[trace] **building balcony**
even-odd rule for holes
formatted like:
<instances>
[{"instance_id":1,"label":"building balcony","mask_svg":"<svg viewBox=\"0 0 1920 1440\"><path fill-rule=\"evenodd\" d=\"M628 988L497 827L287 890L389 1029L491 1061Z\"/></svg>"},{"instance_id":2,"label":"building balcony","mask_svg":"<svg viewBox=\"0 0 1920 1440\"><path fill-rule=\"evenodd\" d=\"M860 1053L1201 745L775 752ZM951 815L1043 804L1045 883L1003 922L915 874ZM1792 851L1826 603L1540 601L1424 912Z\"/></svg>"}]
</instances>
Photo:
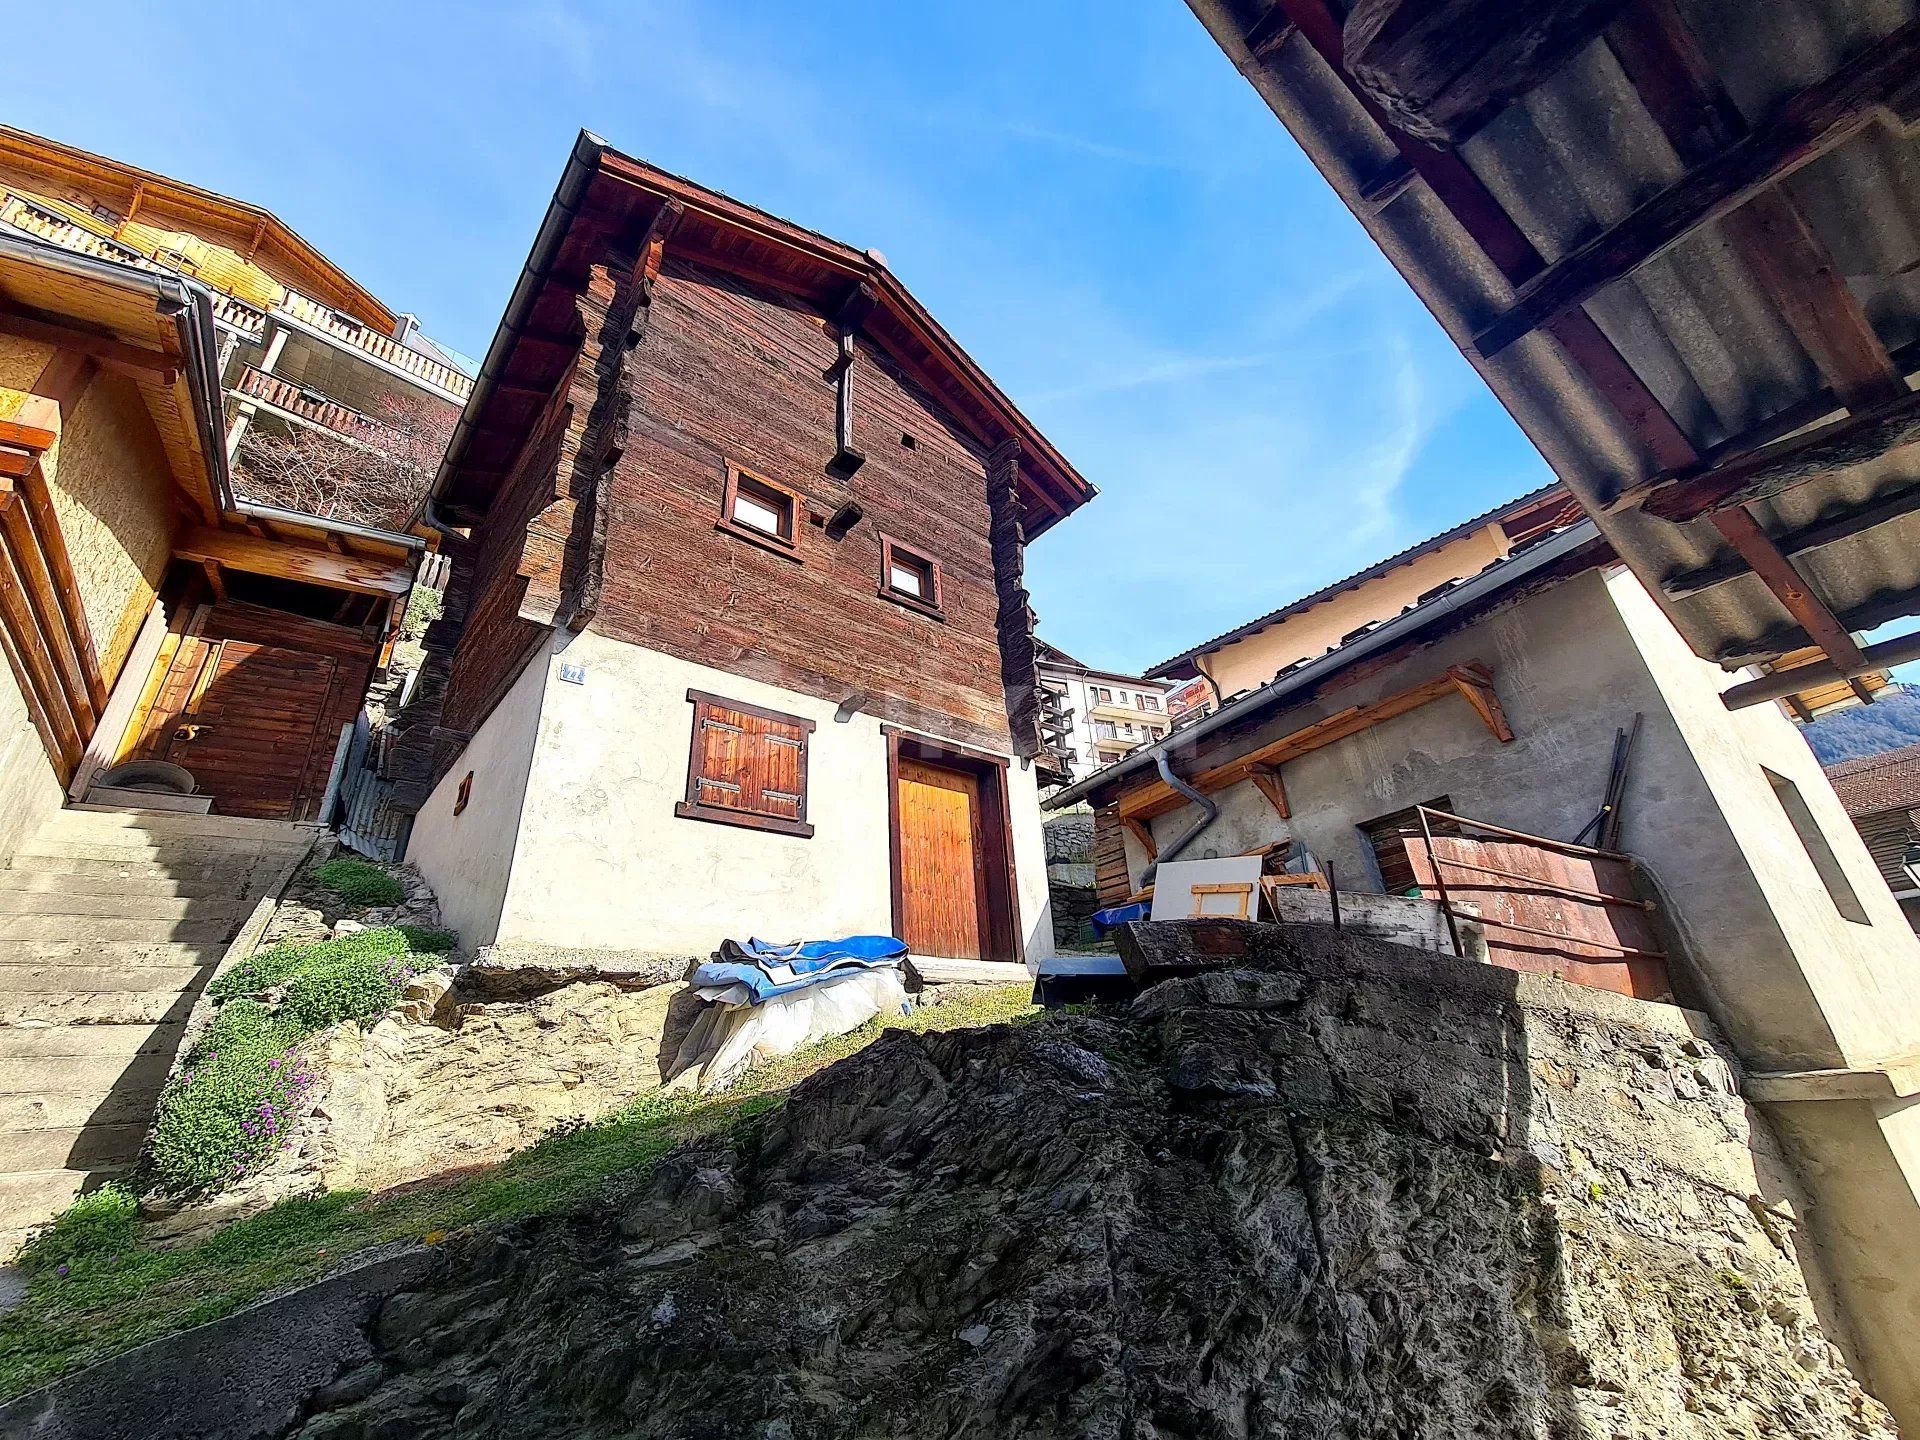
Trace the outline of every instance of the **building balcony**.
<instances>
[{"instance_id":1,"label":"building balcony","mask_svg":"<svg viewBox=\"0 0 1920 1440\"><path fill-rule=\"evenodd\" d=\"M1091 716L1104 719L1138 723L1149 718L1157 722L1164 717L1161 710L1144 710L1131 702L1107 701L1094 703L1089 712Z\"/></svg>"},{"instance_id":2,"label":"building balcony","mask_svg":"<svg viewBox=\"0 0 1920 1440\"><path fill-rule=\"evenodd\" d=\"M215 323L252 343L265 344L270 322L284 324L296 332L345 350L457 406L463 405L473 389L473 380L456 368L435 359L295 291L287 290L270 311L218 290L212 290ZM0 197L0 223L63 248L153 272L180 273L140 252L13 193Z\"/></svg>"},{"instance_id":3,"label":"building balcony","mask_svg":"<svg viewBox=\"0 0 1920 1440\"><path fill-rule=\"evenodd\" d=\"M353 443L386 449L391 429L363 413L288 380L250 366L245 368L230 393L243 402L254 404L291 423L317 426Z\"/></svg>"}]
</instances>

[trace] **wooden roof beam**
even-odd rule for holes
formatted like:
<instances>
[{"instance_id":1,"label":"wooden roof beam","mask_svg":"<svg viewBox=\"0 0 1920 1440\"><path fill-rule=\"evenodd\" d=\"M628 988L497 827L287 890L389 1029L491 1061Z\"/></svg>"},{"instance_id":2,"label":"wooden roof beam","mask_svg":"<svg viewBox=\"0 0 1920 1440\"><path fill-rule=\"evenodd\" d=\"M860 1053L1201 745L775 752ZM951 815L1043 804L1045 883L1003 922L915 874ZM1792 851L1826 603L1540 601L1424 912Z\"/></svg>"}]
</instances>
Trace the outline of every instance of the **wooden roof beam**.
<instances>
[{"instance_id":1,"label":"wooden roof beam","mask_svg":"<svg viewBox=\"0 0 1920 1440\"><path fill-rule=\"evenodd\" d=\"M72 326L46 320L19 310L0 308L0 333L66 350L76 351L97 361L142 373L164 375L170 382L182 362L162 351L131 344Z\"/></svg>"},{"instance_id":2,"label":"wooden roof beam","mask_svg":"<svg viewBox=\"0 0 1920 1440\"><path fill-rule=\"evenodd\" d=\"M1920 69L1920 21L1910 21L1823 80L1787 100L1769 123L1692 171L1617 223L1519 287L1514 305L1476 335L1474 345L1481 358L1491 357L1655 259L1703 225L1729 213L1858 132L1904 99Z\"/></svg>"},{"instance_id":3,"label":"wooden roof beam","mask_svg":"<svg viewBox=\"0 0 1920 1440\"><path fill-rule=\"evenodd\" d=\"M1636 505L1661 518L1676 521L1691 520L1709 512L1770 498L1835 471L1869 463L1920 441L1920 392L1909 391L1893 401L1830 423L1819 428L1731 458L1704 470L1671 471L1622 493L1609 509L1621 509Z\"/></svg>"},{"instance_id":4,"label":"wooden roof beam","mask_svg":"<svg viewBox=\"0 0 1920 1440\"><path fill-rule=\"evenodd\" d=\"M1711 521L1814 643L1836 664L1853 674L1866 665L1858 645L1847 630L1778 548L1747 509L1736 507L1713 513Z\"/></svg>"},{"instance_id":5,"label":"wooden roof beam","mask_svg":"<svg viewBox=\"0 0 1920 1440\"><path fill-rule=\"evenodd\" d=\"M1822 520L1773 536L1773 544L1785 555L1790 557L1845 539L1920 509L1920 484L1877 498L1862 505L1827 515ZM1675 573L1661 582L1662 593L1674 600L1685 599L1753 573L1743 560L1735 559L1712 562L1692 570Z\"/></svg>"},{"instance_id":6,"label":"wooden roof beam","mask_svg":"<svg viewBox=\"0 0 1920 1440\"><path fill-rule=\"evenodd\" d=\"M321 546L298 545L287 541L270 541L244 532L185 527L174 543L174 553L183 559L335 589L380 596L403 597L412 585L412 564L368 557L337 555Z\"/></svg>"},{"instance_id":7,"label":"wooden roof beam","mask_svg":"<svg viewBox=\"0 0 1920 1440\"><path fill-rule=\"evenodd\" d=\"M1760 194L1726 218L1726 231L1757 284L1774 302L1827 381L1835 398L1854 411L1882 403L1906 391L1905 381L1832 256L1785 189L1776 188ZM1686 167L1701 167L1748 135L1748 126L1671 0L1633 0L1608 32L1608 43L1626 76Z\"/></svg>"}]
</instances>

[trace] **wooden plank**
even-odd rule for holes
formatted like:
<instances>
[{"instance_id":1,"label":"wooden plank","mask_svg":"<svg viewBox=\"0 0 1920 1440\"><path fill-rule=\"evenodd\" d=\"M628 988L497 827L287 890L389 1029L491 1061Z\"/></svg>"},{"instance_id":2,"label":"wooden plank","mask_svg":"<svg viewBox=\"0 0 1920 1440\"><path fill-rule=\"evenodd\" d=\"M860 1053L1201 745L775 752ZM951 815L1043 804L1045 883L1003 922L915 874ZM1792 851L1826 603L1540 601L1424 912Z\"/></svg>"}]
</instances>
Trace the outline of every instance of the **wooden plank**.
<instances>
[{"instance_id":1,"label":"wooden plank","mask_svg":"<svg viewBox=\"0 0 1920 1440\"><path fill-rule=\"evenodd\" d=\"M411 585L412 565L367 557L337 555L322 547L273 542L240 531L219 531L197 526L185 528L175 541L174 554L199 563L211 562L248 573L269 575L364 594L396 597L405 595Z\"/></svg>"},{"instance_id":2,"label":"wooden plank","mask_svg":"<svg viewBox=\"0 0 1920 1440\"><path fill-rule=\"evenodd\" d=\"M1712 522L1806 633L1835 663L1847 668L1864 667L1866 662L1850 634L1774 544L1750 513L1739 507L1713 512Z\"/></svg>"},{"instance_id":3,"label":"wooden plank","mask_svg":"<svg viewBox=\"0 0 1920 1440\"><path fill-rule=\"evenodd\" d=\"M1356 83L1409 134L1437 144L1459 145L1504 107L1546 79L1608 22L1621 0L1534 0L1518 7L1507 0L1355 0L1344 28L1349 71Z\"/></svg>"},{"instance_id":4,"label":"wooden plank","mask_svg":"<svg viewBox=\"0 0 1920 1440\"><path fill-rule=\"evenodd\" d=\"M1484 666L1472 665L1451 667L1448 673L1462 696L1480 717L1494 737L1502 743L1510 743L1515 738L1493 685L1491 670Z\"/></svg>"},{"instance_id":5,"label":"wooden plank","mask_svg":"<svg viewBox=\"0 0 1920 1440\"><path fill-rule=\"evenodd\" d=\"M1426 681L1371 703L1349 707L1282 737L1246 755L1200 773L1188 783L1203 793L1211 793L1275 768L1288 761L1351 736L1448 695L1491 694L1492 670L1482 664L1471 667L1454 667ZM1118 803L1120 818L1144 821L1189 803L1185 796L1157 779L1122 796ZM1510 730L1503 735L1484 712L1480 714L1497 736L1511 740ZM1482 707L1469 698L1478 714Z\"/></svg>"},{"instance_id":6,"label":"wooden plank","mask_svg":"<svg viewBox=\"0 0 1920 1440\"><path fill-rule=\"evenodd\" d=\"M34 617L25 582L16 565L11 544L3 547L5 563L0 563L0 621L8 635L11 650L29 680L23 691L36 697L54 744L52 753L62 784L70 777L84 750L84 738L62 687L47 639ZM0 504L13 509L21 503L18 495L10 490L0 494Z\"/></svg>"},{"instance_id":7,"label":"wooden plank","mask_svg":"<svg viewBox=\"0 0 1920 1440\"><path fill-rule=\"evenodd\" d=\"M72 712L83 739L90 739L100 711L91 698L93 689L100 689L96 665L92 686L89 682L90 644L84 657L71 627L66 622L61 602L26 504L24 498L0 507L0 526L11 563L22 584L35 624L52 660L67 707Z\"/></svg>"},{"instance_id":8,"label":"wooden plank","mask_svg":"<svg viewBox=\"0 0 1920 1440\"><path fill-rule=\"evenodd\" d=\"M1760 287L1769 295L1826 378L1834 394L1849 409L1869 408L1905 392L1904 380L1829 252L1784 188L1764 192L1727 217L1725 229ZM1685 167L1696 168L1738 142L1749 132L1743 116L1721 85L1697 41L1670 0L1635 0L1610 30L1607 43Z\"/></svg>"},{"instance_id":9,"label":"wooden plank","mask_svg":"<svg viewBox=\"0 0 1920 1440\"><path fill-rule=\"evenodd\" d=\"M1278 767L1263 765L1252 768L1248 777L1270 803L1280 818L1291 819L1290 805Z\"/></svg>"},{"instance_id":10,"label":"wooden plank","mask_svg":"<svg viewBox=\"0 0 1920 1440\"><path fill-rule=\"evenodd\" d=\"M1638 504L1650 514L1674 521L1690 520L1710 511L1769 498L1837 471L1869 463L1920 441L1920 392L1909 392L1885 404L1748 453L1735 456L1705 471L1662 474L1623 494L1612 509Z\"/></svg>"},{"instance_id":11,"label":"wooden plank","mask_svg":"<svg viewBox=\"0 0 1920 1440\"><path fill-rule=\"evenodd\" d=\"M1768 123L1642 204L1638 209L1519 287L1514 305L1475 336L1474 349L1486 359L1661 255L1703 225L1725 215L1863 129L1911 83L1920 63L1920 21L1910 21L1823 80L1787 100Z\"/></svg>"},{"instance_id":12,"label":"wooden plank","mask_svg":"<svg viewBox=\"0 0 1920 1440\"><path fill-rule=\"evenodd\" d=\"M162 351L139 346L84 330L32 316L10 308L0 308L0 333L80 353L95 360L145 373L172 376L179 370L182 361Z\"/></svg>"},{"instance_id":13,"label":"wooden plank","mask_svg":"<svg viewBox=\"0 0 1920 1440\"><path fill-rule=\"evenodd\" d=\"M21 481L18 489L37 545L54 588L59 616L80 663L85 690L91 707L96 714L106 709L107 687L101 669L79 585L44 472L37 468Z\"/></svg>"},{"instance_id":14,"label":"wooden plank","mask_svg":"<svg viewBox=\"0 0 1920 1440\"><path fill-rule=\"evenodd\" d=\"M46 450L58 440L59 431L18 419L0 419L0 442L29 449Z\"/></svg>"},{"instance_id":15,"label":"wooden plank","mask_svg":"<svg viewBox=\"0 0 1920 1440\"><path fill-rule=\"evenodd\" d=\"M1784 555L1793 556L1860 533L1920 509L1920 484L1880 497L1859 506L1829 514L1820 521L1772 536L1774 546ZM1661 582L1661 592L1671 599L1681 600L1753 573L1750 568L1738 555L1733 559L1715 561L1698 568L1673 574Z\"/></svg>"}]
</instances>

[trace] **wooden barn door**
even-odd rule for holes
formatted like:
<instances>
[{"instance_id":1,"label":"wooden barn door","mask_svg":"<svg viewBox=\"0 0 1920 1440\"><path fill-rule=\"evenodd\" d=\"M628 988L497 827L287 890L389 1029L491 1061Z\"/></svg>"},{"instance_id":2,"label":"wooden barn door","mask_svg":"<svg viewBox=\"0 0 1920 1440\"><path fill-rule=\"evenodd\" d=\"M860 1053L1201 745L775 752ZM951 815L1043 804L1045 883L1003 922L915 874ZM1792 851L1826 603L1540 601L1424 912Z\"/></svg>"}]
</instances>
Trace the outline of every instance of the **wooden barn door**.
<instances>
[{"instance_id":1,"label":"wooden barn door","mask_svg":"<svg viewBox=\"0 0 1920 1440\"><path fill-rule=\"evenodd\" d=\"M897 793L900 935L913 952L942 958L985 959L985 852L982 830L981 782L977 775L901 756L897 768Z\"/></svg>"},{"instance_id":2,"label":"wooden barn door","mask_svg":"<svg viewBox=\"0 0 1920 1440\"><path fill-rule=\"evenodd\" d=\"M306 819L320 798L314 791L313 758L334 683L336 662L330 657L253 643L184 635L172 638L156 663L158 682L140 720L141 732L132 752L135 757L167 760L188 769L222 814L279 819Z\"/></svg>"}]
</instances>

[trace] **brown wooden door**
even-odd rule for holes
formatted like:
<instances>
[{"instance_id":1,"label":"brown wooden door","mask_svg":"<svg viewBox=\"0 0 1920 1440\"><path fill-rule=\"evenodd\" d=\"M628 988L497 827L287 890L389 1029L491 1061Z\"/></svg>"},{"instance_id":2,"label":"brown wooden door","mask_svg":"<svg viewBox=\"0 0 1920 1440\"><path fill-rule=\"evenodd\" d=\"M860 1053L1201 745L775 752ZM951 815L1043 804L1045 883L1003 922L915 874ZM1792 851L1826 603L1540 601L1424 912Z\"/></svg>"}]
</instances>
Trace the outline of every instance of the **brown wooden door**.
<instances>
[{"instance_id":1,"label":"brown wooden door","mask_svg":"<svg viewBox=\"0 0 1920 1440\"><path fill-rule=\"evenodd\" d=\"M200 791L213 796L218 813L281 819L306 818L319 799L315 785L325 785L325 769L315 777L315 756L337 666L331 657L239 641L211 641L187 634L162 653L158 665L165 667L144 718L136 754L180 764L194 775Z\"/></svg>"},{"instance_id":2,"label":"brown wooden door","mask_svg":"<svg viewBox=\"0 0 1920 1440\"><path fill-rule=\"evenodd\" d=\"M900 862L901 939L916 953L944 958L985 959L985 872L981 822L981 786L977 776L904 757L898 762L898 811Z\"/></svg>"}]
</instances>

